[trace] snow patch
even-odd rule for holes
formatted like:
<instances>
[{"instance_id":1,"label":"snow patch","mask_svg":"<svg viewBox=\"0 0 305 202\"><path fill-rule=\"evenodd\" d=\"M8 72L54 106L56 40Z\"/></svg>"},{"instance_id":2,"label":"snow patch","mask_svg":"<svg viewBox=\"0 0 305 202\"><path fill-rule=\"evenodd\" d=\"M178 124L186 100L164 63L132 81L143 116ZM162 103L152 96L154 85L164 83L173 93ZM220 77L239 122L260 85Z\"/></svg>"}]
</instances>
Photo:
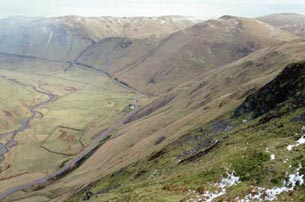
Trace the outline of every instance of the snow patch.
<instances>
[{"instance_id":1,"label":"snow patch","mask_svg":"<svg viewBox=\"0 0 305 202\"><path fill-rule=\"evenodd\" d=\"M233 171L230 175L229 173L227 177L223 177L221 181L219 182L214 184L214 186L217 190L213 192L206 191L202 194L196 194L196 197L187 201L191 202L202 202L200 201L211 202L215 200L215 199L221 196L226 194L228 188L235 185L239 183L239 177L234 175ZM190 193L196 193L195 191L190 190Z\"/></svg>"},{"instance_id":2,"label":"snow patch","mask_svg":"<svg viewBox=\"0 0 305 202\"><path fill-rule=\"evenodd\" d=\"M287 148L288 151L291 151L294 146L295 145L288 145Z\"/></svg>"},{"instance_id":3,"label":"snow patch","mask_svg":"<svg viewBox=\"0 0 305 202\"><path fill-rule=\"evenodd\" d=\"M297 139L296 144L290 145L287 146L287 150L290 151L295 147L297 147L303 144L305 144L305 136L302 136L298 141Z\"/></svg>"},{"instance_id":4,"label":"snow patch","mask_svg":"<svg viewBox=\"0 0 305 202\"><path fill-rule=\"evenodd\" d=\"M253 186L251 192L245 196L241 197L239 196L235 198L235 202L240 202L263 201L278 201L278 195L295 190L296 186L303 185L305 183L304 178L304 174L300 174L300 170L302 169L302 164L299 164L298 168L292 174L286 173L285 179L282 180L282 186L270 188L256 187ZM221 181L214 184L209 184L214 187L216 191L206 191L203 193L199 193L193 190L189 190L189 194L194 197L186 201L191 202L211 202L216 200L217 198L226 194L228 188L237 184L240 183L239 177L234 175L234 171L226 177L223 177ZM290 151L295 147L297 147L300 145L305 144L305 134L299 139L297 140L295 144L287 146L287 150ZM269 147L265 147L265 151L270 154L270 161L275 160L275 155L269 151ZM282 162L285 164L290 160L287 158ZM300 130L304 134L305 132L305 126ZM289 169L293 166L289 165Z\"/></svg>"},{"instance_id":5,"label":"snow patch","mask_svg":"<svg viewBox=\"0 0 305 202\"><path fill-rule=\"evenodd\" d=\"M300 138L297 142L299 144L305 144L305 136L304 136Z\"/></svg>"},{"instance_id":6,"label":"snow patch","mask_svg":"<svg viewBox=\"0 0 305 202\"><path fill-rule=\"evenodd\" d=\"M236 200L239 202L258 201L273 201L277 200L277 196L282 193L294 190L294 188L298 185L303 185L304 183L304 178L303 180L304 175L300 175L299 171L301 170L302 166L300 163L299 166L296 170L295 173L289 175L288 181L284 180L283 182L283 186L281 187L276 187L268 189L260 187L258 187L254 188L250 194L246 195L244 199L241 199L237 198Z\"/></svg>"}]
</instances>

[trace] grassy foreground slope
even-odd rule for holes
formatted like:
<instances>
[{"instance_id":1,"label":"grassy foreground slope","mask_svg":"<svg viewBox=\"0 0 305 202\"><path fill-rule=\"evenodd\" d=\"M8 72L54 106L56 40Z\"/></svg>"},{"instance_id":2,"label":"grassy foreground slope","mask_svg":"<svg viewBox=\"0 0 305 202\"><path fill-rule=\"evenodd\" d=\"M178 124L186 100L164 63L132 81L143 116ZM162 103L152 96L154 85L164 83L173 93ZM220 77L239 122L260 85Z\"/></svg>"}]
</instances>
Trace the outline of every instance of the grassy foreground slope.
<instances>
[{"instance_id":1,"label":"grassy foreground slope","mask_svg":"<svg viewBox=\"0 0 305 202\"><path fill-rule=\"evenodd\" d=\"M81 201L87 191L91 191L93 195L90 201L205 201L209 200L216 201L239 201L248 199L252 201L303 201L305 197L305 167L305 159L304 155L305 149L305 132L302 128L305 123L305 105L304 101L305 91L305 62L291 64L278 76L265 86L249 96L245 102L235 111L225 114L210 122L202 125L165 147L142 160L134 163L95 182L81 192L74 198L67 201ZM217 183L228 177L232 172L238 178L238 182L230 186L225 186L226 191L223 193ZM255 113L258 109L266 109L256 118L251 120L249 114ZM215 193L213 198L209 198L206 193ZM288 183L293 177L295 185ZM267 98L266 102L260 102L262 97ZM290 94L285 91L293 88ZM281 100L277 97L282 93Z\"/></svg>"}]
</instances>

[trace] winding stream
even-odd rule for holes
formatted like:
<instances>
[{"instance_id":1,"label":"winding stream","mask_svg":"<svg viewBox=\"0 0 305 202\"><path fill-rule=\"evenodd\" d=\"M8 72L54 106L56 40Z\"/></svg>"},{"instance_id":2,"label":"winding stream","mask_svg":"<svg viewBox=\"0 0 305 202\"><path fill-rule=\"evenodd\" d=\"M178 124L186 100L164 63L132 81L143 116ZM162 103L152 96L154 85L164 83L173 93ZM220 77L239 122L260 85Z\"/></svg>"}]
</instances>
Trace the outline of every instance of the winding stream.
<instances>
[{"instance_id":1,"label":"winding stream","mask_svg":"<svg viewBox=\"0 0 305 202\"><path fill-rule=\"evenodd\" d=\"M28 84L24 84L15 79L8 78L5 76L0 76L0 77L15 83L21 86L25 87L29 87L35 91L41 94L47 95L48 99L44 101L38 103L30 107L29 110L31 114L31 116L24 118L19 121L19 127L13 131L9 131L4 133L0 133L0 138L4 137L5 136L11 135L11 137L9 141L4 145L0 145L0 156L0 161L4 159L4 155L9 152L9 150L17 144L15 140L16 135L28 129L31 122L34 119L38 112L37 109L42 106L46 105L51 102L55 101L57 98L54 94L40 90L36 87Z\"/></svg>"},{"instance_id":2,"label":"winding stream","mask_svg":"<svg viewBox=\"0 0 305 202\"><path fill-rule=\"evenodd\" d=\"M118 85L122 87L135 94L134 103L134 110L125 115L122 119L118 121L113 125L105 131L101 132L92 142L91 144L67 163L61 168L53 173L29 183L24 184L11 189L1 194L0 195L0 201L13 194L17 192L32 188L39 185L44 185L53 181L61 177L74 169L85 159L100 146L101 142L102 141L111 135L112 132L117 129L121 126L127 121L137 112L138 108L138 102L141 96L140 92L124 83L119 81L115 79L110 75L102 70L96 68L88 65L82 64L76 64L88 69L94 70L102 74L110 79ZM11 139L14 141L14 137L20 132L28 128L30 122L35 116L37 112L36 110L37 108L55 100L56 100L56 96L50 93L41 91L35 87L31 86L33 90L44 94L50 97L49 99L33 106L30 109L32 116L25 119L20 122L20 126L17 130L9 132L13 135ZM18 81L12 79L10 80L14 82L20 84ZM5 135L4 133L0 135Z\"/></svg>"}]
</instances>

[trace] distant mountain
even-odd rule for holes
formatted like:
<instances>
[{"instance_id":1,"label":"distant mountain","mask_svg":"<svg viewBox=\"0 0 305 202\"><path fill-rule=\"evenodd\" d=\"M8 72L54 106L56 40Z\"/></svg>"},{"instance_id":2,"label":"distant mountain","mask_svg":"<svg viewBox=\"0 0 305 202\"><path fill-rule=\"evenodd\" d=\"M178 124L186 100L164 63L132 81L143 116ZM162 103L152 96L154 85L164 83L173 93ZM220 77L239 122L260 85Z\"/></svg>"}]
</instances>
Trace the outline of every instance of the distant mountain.
<instances>
[{"instance_id":1,"label":"distant mountain","mask_svg":"<svg viewBox=\"0 0 305 202\"><path fill-rule=\"evenodd\" d=\"M197 20L185 17L176 16L156 17L142 17L128 18L102 17L90 18L75 16L64 16L66 17L46 18L13 17L0 20L0 44L1 42L0 52L29 55L46 58L54 60L59 60L68 61L73 60L81 54L84 49L104 38L111 37L120 37L141 38L145 37L160 38L174 32L195 24Z\"/></svg>"},{"instance_id":2,"label":"distant mountain","mask_svg":"<svg viewBox=\"0 0 305 202\"><path fill-rule=\"evenodd\" d=\"M62 61L74 63L80 62L106 71L112 74L117 78L132 85L149 94L157 94L165 92L199 74L214 68L231 62L262 48L269 47L299 38L294 35L257 20L230 16L224 16L216 20L210 20L203 22L189 18L177 16L124 18L108 17L100 17L90 18L74 16L51 18L37 18L15 17L0 20L0 52L23 55L28 55L51 60Z\"/></svg>"},{"instance_id":3,"label":"distant mountain","mask_svg":"<svg viewBox=\"0 0 305 202\"><path fill-rule=\"evenodd\" d=\"M305 15L298 14L294 13L281 13L277 14L273 14L265 16L260 17L257 19L267 23L286 31L290 32L296 35L303 37L305 37Z\"/></svg>"},{"instance_id":4,"label":"distant mountain","mask_svg":"<svg viewBox=\"0 0 305 202\"><path fill-rule=\"evenodd\" d=\"M245 56L257 50L297 39L298 37L285 31L279 29L270 25L254 19L242 18L229 16L225 16L215 20L210 20L195 25L189 28L177 32L164 39L159 46L146 53L138 60L132 63L127 63L127 67L115 72L114 76L149 93L154 94L167 91L176 86L195 77L197 75L205 72L222 65L227 64ZM100 68L106 68L107 65L101 64ZM97 58L99 59L105 61L105 58ZM131 44L130 49L134 48ZM95 60L94 63L100 63Z\"/></svg>"}]
</instances>

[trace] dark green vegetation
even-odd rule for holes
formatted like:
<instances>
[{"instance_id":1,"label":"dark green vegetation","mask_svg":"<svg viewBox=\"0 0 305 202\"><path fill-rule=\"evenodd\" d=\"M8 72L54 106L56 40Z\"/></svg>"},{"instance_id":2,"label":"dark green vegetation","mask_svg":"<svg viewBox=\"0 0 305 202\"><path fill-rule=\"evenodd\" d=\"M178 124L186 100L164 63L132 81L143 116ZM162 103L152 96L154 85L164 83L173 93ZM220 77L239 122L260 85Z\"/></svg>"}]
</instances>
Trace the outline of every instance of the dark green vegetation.
<instances>
[{"instance_id":1,"label":"dark green vegetation","mask_svg":"<svg viewBox=\"0 0 305 202\"><path fill-rule=\"evenodd\" d=\"M287 176L286 172L293 173L300 163L305 166L305 145L301 145L289 152L286 145L293 144L302 136L301 128L305 123L305 108L300 99L305 83L304 62L289 64L275 79L249 96L243 104L235 111L230 112L207 124L200 126L167 146L144 159L128 166L93 183L79 193L72 201L81 201L85 191L90 191L94 194L90 201L186 201L194 196L188 190L194 190L198 193L214 190L212 184L218 181L230 171L234 171L240 178L241 183L230 188L224 196L219 197L216 201L231 201L238 196L242 197L251 192L251 186L257 186L267 188L280 187ZM305 197L305 184L290 192L279 195L277 201L303 201ZM258 109L264 109L263 113L257 114L255 119L245 122L239 117L230 115L246 106L248 102L255 103L255 107L247 108L246 112L255 114ZM270 98L262 103L261 98L267 94ZM303 167L299 173L305 175L305 171ZM275 160L270 159L271 154L275 154ZM285 98L278 100L279 94ZM213 147L216 141L220 142ZM292 91L284 91L288 88ZM286 92L281 95L281 91Z\"/></svg>"}]
</instances>

